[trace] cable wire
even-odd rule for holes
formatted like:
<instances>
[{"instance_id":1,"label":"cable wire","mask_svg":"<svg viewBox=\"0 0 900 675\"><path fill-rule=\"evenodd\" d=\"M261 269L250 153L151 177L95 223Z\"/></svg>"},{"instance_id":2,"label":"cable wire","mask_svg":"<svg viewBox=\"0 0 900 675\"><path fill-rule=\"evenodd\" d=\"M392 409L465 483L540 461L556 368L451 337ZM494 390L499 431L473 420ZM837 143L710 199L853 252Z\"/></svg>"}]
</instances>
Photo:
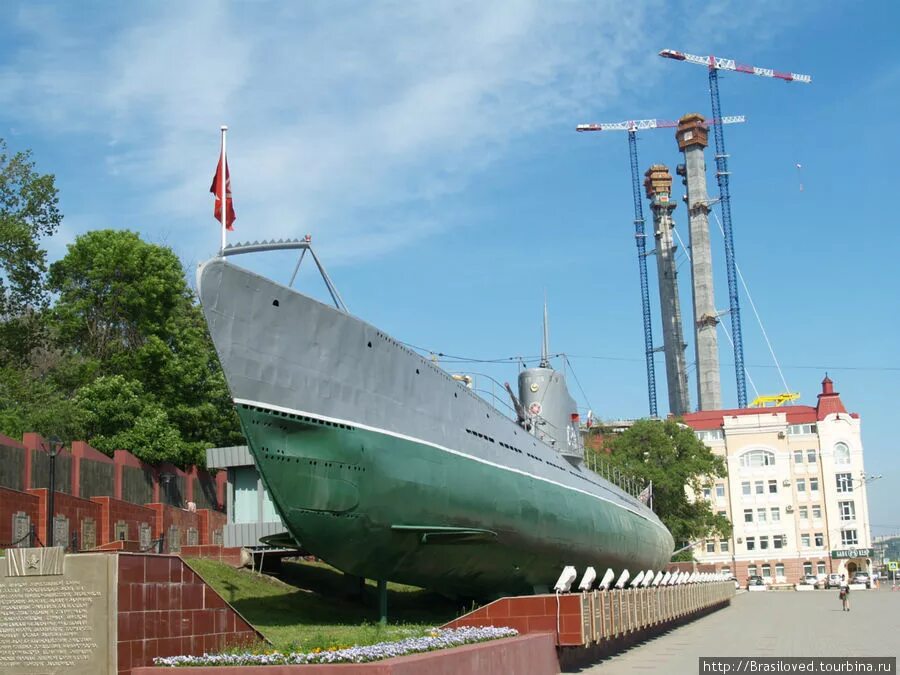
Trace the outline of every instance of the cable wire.
<instances>
[{"instance_id":1,"label":"cable wire","mask_svg":"<svg viewBox=\"0 0 900 675\"><path fill-rule=\"evenodd\" d=\"M786 393L791 391L787 383L782 370L757 309L743 275L740 267L735 261L735 267L746 295L759 325L764 338L783 384L785 388ZM717 214L715 210L712 211L723 237L724 237L724 230Z\"/></svg>"}]
</instances>

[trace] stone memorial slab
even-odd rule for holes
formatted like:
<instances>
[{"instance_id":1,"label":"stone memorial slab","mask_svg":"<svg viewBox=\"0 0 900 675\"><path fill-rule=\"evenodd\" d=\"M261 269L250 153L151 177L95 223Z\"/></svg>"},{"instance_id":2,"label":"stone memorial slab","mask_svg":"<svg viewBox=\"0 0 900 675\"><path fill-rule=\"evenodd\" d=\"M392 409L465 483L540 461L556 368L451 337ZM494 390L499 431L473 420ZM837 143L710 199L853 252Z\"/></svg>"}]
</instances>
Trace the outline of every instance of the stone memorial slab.
<instances>
[{"instance_id":1,"label":"stone memorial slab","mask_svg":"<svg viewBox=\"0 0 900 675\"><path fill-rule=\"evenodd\" d=\"M62 547L11 549L7 551L3 574L0 578L0 673L15 675L59 674L86 675L113 675L116 671L116 556L103 554L84 554L66 555Z\"/></svg>"},{"instance_id":2,"label":"stone memorial slab","mask_svg":"<svg viewBox=\"0 0 900 675\"><path fill-rule=\"evenodd\" d=\"M195 528L191 527L186 530L186 545L191 546L195 546L199 545L199 531Z\"/></svg>"},{"instance_id":3,"label":"stone memorial slab","mask_svg":"<svg viewBox=\"0 0 900 675\"><path fill-rule=\"evenodd\" d=\"M12 525L13 541L17 547L23 548L30 546L27 535L29 534L31 525L30 517L24 512L18 512L13 514L12 519Z\"/></svg>"},{"instance_id":4,"label":"stone memorial slab","mask_svg":"<svg viewBox=\"0 0 900 675\"><path fill-rule=\"evenodd\" d=\"M224 546L223 532L221 528L214 530L212 537L213 544L219 546Z\"/></svg>"},{"instance_id":5,"label":"stone memorial slab","mask_svg":"<svg viewBox=\"0 0 900 675\"><path fill-rule=\"evenodd\" d=\"M139 530L139 543L141 551L145 551L149 550L152 544L152 533L150 525L147 523L140 523Z\"/></svg>"},{"instance_id":6,"label":"stone memorial slab","mask_svg":"<svg viewBox=\"0 0 900 675\"><path fill-rule=\"evenodd\" d=\"M123 521L118 521L115 525L115 539L120 541L124 541L128 540L128 526L127 522Z\"/></svg>"},{"instance_id":7,"label":"stone memorial slab","mask_svg":"<svg viewBox=\"0 0 900 675\"><path fill-rule=\"evenodd\" d=\"M82 521L81 532L81 542L80 547L85 550L89 550L93 549L97 546L96 539L96 524L93 518L86 518Z\"/></svg>"},{"instance_id":8,"label":"stone memorial slab","mask_svg":"<svg viewBox=\"0 0 900 675\"><path fill-rule=\"evenodd\" d=\"M61 514L57 514L53 519L53 542L58 546L68 547L69 542L69 519L65 516Z\"/></svg>"},{"instance_id":9,"label":"stone memorial slab","mask_svg":"<svg viewBox=\"0 0 900 675\"><path fill-rule=\"evenodd\" d=\"M181 548L181 541L180 530L177 525L172 524L169 528L167 535L167 540L168 550L171 552L178 552Z\"/></svg>"}]
</instances>

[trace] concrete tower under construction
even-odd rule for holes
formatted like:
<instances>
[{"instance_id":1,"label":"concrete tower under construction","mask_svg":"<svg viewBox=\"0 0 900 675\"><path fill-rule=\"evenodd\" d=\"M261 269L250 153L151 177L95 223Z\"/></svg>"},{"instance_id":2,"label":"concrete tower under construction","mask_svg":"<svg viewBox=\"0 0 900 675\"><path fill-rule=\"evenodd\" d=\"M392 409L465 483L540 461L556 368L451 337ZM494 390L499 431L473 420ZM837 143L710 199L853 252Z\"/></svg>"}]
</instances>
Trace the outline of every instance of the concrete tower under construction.
<instances>
[{"instance_id":1,"label":"concrete tower under construction","mask_svg":"<svg viewBox=\"0 0 900 675\"><path fill-rule=\"evenodd\" d=\"M709 209L704 151L708 144L708 130L701 115L695 112L681 117L676 133L676 138L685 160L684 165L678 167L678 173L683 176L687 191L686 199L689 219L693 305L697 375L698 379L698 406L700 410L718 410L722 407L717 335L718 314L715 305L711 252L708 217Z\"/></svg>"},{"instance_id":2,"label":"concrete tower under construction","mask_svg":"<svg viewBox=\"0 0 900 675\"><path fill-rule=\"evenodd\" d=\"M671 215L677 204L671 199L672 177L665 165L652 165L645 173L644 187L653 213L659 289L670 412L677 417L690 412L690 400L685 358L685 348L677 280L675 258L676 247L673 240L674 222Z\"/></svg>"}]
</instances>

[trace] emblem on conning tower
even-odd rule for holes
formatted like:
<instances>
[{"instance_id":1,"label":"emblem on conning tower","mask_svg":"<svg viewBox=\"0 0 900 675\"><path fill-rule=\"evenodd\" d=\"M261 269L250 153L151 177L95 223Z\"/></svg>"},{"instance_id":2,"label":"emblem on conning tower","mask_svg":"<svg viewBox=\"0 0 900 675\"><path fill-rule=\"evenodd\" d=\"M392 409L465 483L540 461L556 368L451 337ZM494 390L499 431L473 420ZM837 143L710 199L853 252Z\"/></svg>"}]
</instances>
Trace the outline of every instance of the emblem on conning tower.
<instances>
[{"instance_id":1,"label":"emblem on conning tower","mask_svg":"<svg viewBox=\"0 0 900 675\"><path fill-rule=\"evenodd\" d=\"M542 407L540 403L534 402L529 406L529 410L533 415L539 415L542 411Z\"/></svg>"}]
</instances>

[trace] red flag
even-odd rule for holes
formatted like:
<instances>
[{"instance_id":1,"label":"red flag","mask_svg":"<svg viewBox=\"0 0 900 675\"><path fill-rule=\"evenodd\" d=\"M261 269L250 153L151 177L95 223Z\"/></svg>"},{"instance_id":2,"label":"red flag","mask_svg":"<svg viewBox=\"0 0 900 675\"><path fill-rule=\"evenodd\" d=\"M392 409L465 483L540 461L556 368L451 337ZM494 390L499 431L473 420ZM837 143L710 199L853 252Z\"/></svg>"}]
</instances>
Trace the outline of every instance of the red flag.
<instances>
[{"instance_id":1,"label":"red flag","mask_svg":"<svg viewBox=\"0 0 900 675\"><path fill-rule=\"evenodd\" d=\"M210 190L215 196L214 216L217 221L221 223L222 217L222 193L221 173L224 162L225 170L225 199L227 204L226 225L227 230L234 231L232 225L236 218L232 197L230 181L230 175L227 164L227 160L221 154Z\"/></svg>"}]
</instances>

